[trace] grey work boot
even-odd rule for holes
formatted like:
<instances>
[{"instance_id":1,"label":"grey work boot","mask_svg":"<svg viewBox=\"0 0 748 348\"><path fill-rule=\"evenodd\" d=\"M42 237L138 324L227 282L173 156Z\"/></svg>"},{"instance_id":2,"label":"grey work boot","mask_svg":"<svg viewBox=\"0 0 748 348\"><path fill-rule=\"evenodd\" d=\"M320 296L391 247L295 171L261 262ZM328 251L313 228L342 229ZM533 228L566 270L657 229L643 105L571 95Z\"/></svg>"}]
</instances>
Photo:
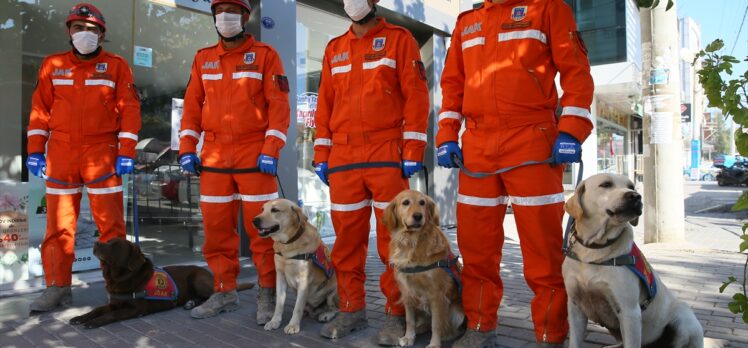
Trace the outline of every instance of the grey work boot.
<instances>
[{"instance_id":1,"label":"grey work boot","mask_svg":"<svg viewBox=\"0 0 748 348\"><path fill-rule=\"evenodd\" d=\"M258 291L257 300L257 308L256 319L258 325L264 325L271 320L274 313L275 308L276 296L276 288L267 288L259 287Z\"/></svg>"},{"instance_id":2,"label":"grey work boot","mask_svg":"<svg viewBox=\"0 0 748 348\"><path fill-rule=\"evenodd\" d=\"M384 324L378 333L377 339L380 346L397 346L399 343L399 339L405 335L405 316L399 316L387 315Z\"/></svg>"},{"instance_id":3,"label":"grey work boot","mask_svg":"<svg viewBox=\"0 0 748 348\"><path fill-rule=\"evenodd\" d=\"M495 338L495 330L486 331L484 332L468 329L463 336L453 343L452 348L489 348L493 347L493 342Z\"/></svg>"},{"instance_id":4,"label":"grey work boot","mask_svg":"<svg viewBox=\"0 0 748 348\"><path fill-rule=\"evenodd\" d=\"M239 299L236 290L228 292L219 292L213 293L207 301L201 305L192 309L190 313L191 317L197 319L202 319L212 317L224 312L236 311L239 307Z\"/></svg>"},{"instance_id":5,"label":"grey work boot","mask_svg":"<svg viewBox=\"0 0 748 348\"><path fill-rule=\"evenodd\" d=\"M30 308L30 312L45 312L50 311L62 306L66 306L72 304L72 295L71 288L69 287L48 286L38 298L31 303Z\"/></svg>"},{"instance_id":6,"label":"grey work boot","mask_svg":"<svg viewBox=\"0 0 748 348\"><path fill-rule=\"evenodd\" d=\"M320 335L327 338L334 339L342 338L343 337L354 331L366 328L368 325L365 309L354 312L339 312L333 320L323 325L320 331Z\"/></svg>"}]
</instances>

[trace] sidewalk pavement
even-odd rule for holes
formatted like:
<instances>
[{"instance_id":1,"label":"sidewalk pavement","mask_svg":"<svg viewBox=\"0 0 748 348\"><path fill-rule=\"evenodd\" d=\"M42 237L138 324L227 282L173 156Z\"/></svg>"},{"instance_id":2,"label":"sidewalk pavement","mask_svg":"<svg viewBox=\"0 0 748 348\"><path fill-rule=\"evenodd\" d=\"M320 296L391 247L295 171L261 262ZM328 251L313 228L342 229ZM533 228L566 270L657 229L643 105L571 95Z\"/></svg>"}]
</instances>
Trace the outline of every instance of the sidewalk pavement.
<instances>
[{"instance_id":1,"label":"sidewalk pavement","mask_svg":"<svg viewBox=\"0 0 748 348\"><path fill-rule=\"evenodd\" d=\"M375 337L384 320L384 299L379 289L378 277L384 268L379 261L372 239L367 260L367 310L370 327L335 341L330 341L317 335L322 324L304 317L301 333L291 336L285 334L282 329L288 321L294 301L293 293L289 295L281 329L269 332L256 324L254 320L256 289L240 292L241 309L237 311L202 320L191 319L188 312L179 308L90 330L66 324L68 320L106 302L106 294L102 282L88 283L74 288L74 307L58 312L0 322L0 347L30 347L34 346L75 347L234 347L376 347ZM705 330L708 347L748 347L748 325L726 308L732 295L739 288L731 287L722 295L717 289L728 276L742 274L745 257L734 252L683 245L644 245L639 241L642 250L669 289L693 308ZM534 342L529 306L532 295L522 275L522 260L512 214L507 216L505 224L506 234L501 271L505 292L499 313L498 337L496 347L532 347ZM596 347L616 343L605 330L594 324L589 324L585 347ZM0 298L0 308L12 301L14 307L25 308L37 294ZM250 265L244 264L240 278L253 281L256 275ZM709 230L704 224L710 220L700 220L698 226L687 220L687 231ZM428 344L429 334L419 335L415 347L424 347ZM710 228L721 229L723 224L736 225L734 220L715 224ZM446 232L454 244L456 231L450 230Z\"/></svg>"}]
</instances>

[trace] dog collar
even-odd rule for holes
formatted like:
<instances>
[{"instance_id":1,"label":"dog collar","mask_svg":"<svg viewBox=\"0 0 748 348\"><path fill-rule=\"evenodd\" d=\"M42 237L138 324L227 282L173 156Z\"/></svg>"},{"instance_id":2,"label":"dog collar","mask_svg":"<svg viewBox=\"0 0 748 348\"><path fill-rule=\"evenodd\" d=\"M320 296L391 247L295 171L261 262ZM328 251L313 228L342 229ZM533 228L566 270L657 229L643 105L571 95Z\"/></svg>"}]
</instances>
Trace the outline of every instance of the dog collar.
<instances>
[{"instance_id":1,"label":"dog collar","mask_svg":"<svg viewBox=\"0 0 748 348\"><path fill-rule=\"evenodd\" d=\"M287 242L281 244L290 244L294 242L299 239L302 235L305 229L303 225L302 225L292 238L287 241Z\"/></svg>"},{"instance_id":2,"label":"dog collar","mask_svg":"<svg viewBox=\"0 0 748 348\"><path fill-rule=\"evenodd\" d=\"M583 246L590 249L602 249L610 246L615 243L622 237L623 233L620 234L614 238L606 240L606 242L602 244L588 243L581 239L577 234L576 226L573 224L571 234L574 239L568 249L570 249L575 244L574 241L579 242Z\"/></svg>"}]
</instances>

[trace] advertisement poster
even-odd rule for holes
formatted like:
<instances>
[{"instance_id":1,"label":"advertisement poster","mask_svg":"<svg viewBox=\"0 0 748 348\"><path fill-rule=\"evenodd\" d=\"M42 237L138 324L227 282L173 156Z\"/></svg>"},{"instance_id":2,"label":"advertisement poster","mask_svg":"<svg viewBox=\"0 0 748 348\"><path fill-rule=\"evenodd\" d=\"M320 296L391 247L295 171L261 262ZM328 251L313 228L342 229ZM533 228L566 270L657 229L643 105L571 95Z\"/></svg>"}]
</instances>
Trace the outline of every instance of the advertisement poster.
<instances>
[{"instance_id":1,"label":"advertisement poster","mask_svg":"<svg viewBox=\"0 0 748 348\"><path fill-rule=\"evenodd\" d=\"M29 198L28 193L28 184L8 181L0 181L0 284L12 283L21 280L27 280L29 274L28 270L29 262L28 254L29 238L28 220L26 210Z\"/></svg>"},{"instance_id":2,"label":"advertisement poster","mask_svg":"<svg viewBox=\"0 0 748 348\"><path fill-rule=\"evenodd\" d=\"M149 68L153 68L153 52L152 48L139 46L135 45L134 48L134 57L133 61L134 65Z\"/></svg>"},{"instance_id":3,"label":"advertisement poster","mask_svg":"<svg viewBox=\"0 0 748 348\"><path fill-rule=\"evenodd\" d=\"M177 98L172 98L171 119L171 149L177 151L179 150L179 144L180 138L179 134L181 127L181 122L183 111L184 100ZM203 142L203 138L202 133L197 145L197 152L200 153L202 146Z\"/></svg>"},{"instance_id":4,"label":"advertisement poster","mask_svg":"<svg viewBox=\"0 0 748 348\"><path fill-rule=\"evenodd\" d=\"M305 128L315 128L314 117L316 112L318 95L317 93L310 92L307 92L297 95L297 124L303 124Z\"/></svg>"}]
</instances>

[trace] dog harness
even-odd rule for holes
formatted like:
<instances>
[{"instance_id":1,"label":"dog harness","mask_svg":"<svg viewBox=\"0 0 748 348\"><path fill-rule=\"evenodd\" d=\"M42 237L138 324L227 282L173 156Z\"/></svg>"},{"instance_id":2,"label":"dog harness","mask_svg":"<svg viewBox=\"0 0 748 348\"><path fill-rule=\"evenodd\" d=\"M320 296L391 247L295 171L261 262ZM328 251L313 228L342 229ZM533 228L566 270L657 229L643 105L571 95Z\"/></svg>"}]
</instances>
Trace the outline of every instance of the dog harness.
<instances>
[{"instance_id":1,"label":"dog harness","mask_svg":"<svg viewBox=\"0 0 748 348\"><path fill-rule=\"evenodd\" d=\"M627 254L599 262L585 262L580 259L577 254L571 250L567 250L567 256L577 261L590 264L605 266L625 266L631 270L643 284L647 290L647 298L639 305L643 312L654 299L657 293L657 285L652 268L636 244L632 243L631 251Z\"/></svg>"},{"instance_id":2,"label":"dog harness","mask_svg":"<svg viewBox=\"0 0 748 348\"><path fill-rule=\"evenodd\" d=\"M320 244L318 248L312 253L299 254L289 258L289 259L306 261L311 260L313 264L322 270L328 280L334 273L334 268L330 260L325 252L324 244ZM277 255L283 256L281 252L276 252Z\"/></svg>"},{"instance_id":3,"label":"dog harness","mask_svg":"<svg viewBox=\"0 0 748 348\"><path fill-rule=\"evenodd\" d=\"M457 266L458 256L456 256L450 251L446 259L443 259L431 264L422 266L420 265L409 267L398 268L397 270L402 273L409 273L407 274L419 273L437 268L441 268L454 280L460 294L462 289L461 273Z\"/></svg>"},{"instance_id":4,"label":"dog harness","mask_svg":"<svg viewBox=\"0 0 748 348\"><path fill-rule=\"evenodd\" d=\"M123 294L110 294L110 298L120 300L127 300L140 299L153 300L176 301L178 297L178 287L168 272L160 268L154 267L154 272L145 287L142 291Z\"/></svg>"}]
</instances>

